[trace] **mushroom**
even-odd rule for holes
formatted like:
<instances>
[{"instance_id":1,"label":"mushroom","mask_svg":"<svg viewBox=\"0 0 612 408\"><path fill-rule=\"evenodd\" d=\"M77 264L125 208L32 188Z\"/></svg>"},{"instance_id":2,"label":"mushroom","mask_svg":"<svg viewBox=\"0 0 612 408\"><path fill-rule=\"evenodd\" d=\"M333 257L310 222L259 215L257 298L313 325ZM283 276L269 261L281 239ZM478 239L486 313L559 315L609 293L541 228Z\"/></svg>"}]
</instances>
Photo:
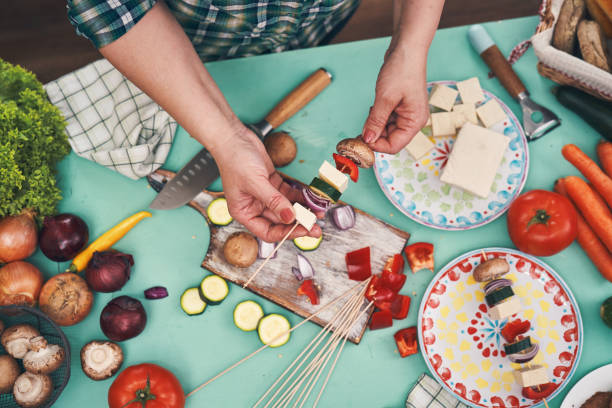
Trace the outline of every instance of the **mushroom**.
<instances>
[{"instance_id":1,"label":"mushroom","mask_svg":"<svg viewBox=\"0 0 612 408\"><path fill-rule=\"evenodd\" d=\"M23 358L30 349L30 339L41 335L33 326L26 324L19 324L7 328L2 334L0 341L3 347L4 347L8 354L15 358L19 359Z\"/></svg>"},{"instance_id":2,"label":"mushroom","mask_svg":"<svg viewBox=\"0 0 612 408\"><path fill-rule=\"evenodd\" d=\"M478 282L485 282L493 280L498 278L509 272L510 268L508 263L505 259L499 258L493 258L485 261L481 263L474 269L473 274L474 280Z\"/></svg>"},{"instance_id":3,"label":"mushroom","mask_svg":"<svg viewBox=\"0 0 612 408\"><path fill-rule=\"evenodd\" d=\"M275 167L282 167L288 165L295 159L297 152L297 147L293 138L287 132L275 132L266 136L263 142L267 152L271 159Z\"/></svg>"},{"instance_id":4,"label":"mushroom","mask_svg":"<svg viewBox=\"0 0 612 408\"><path fill-rule=\"evenodd\" d=\"M36 374L29 372L25 372L16 379L13 389L13 394L17 404L24 408L33 408L41 406L48 400L52 393L53 389L51 378L47 375L41 374Z\"/></svg>"},{"instance_id":5,"label":"mushroom","mask_svg":"<svg viewBox=\"0 0 612 408\"><path fill-rule=\"evenodd\" d=\"M225 259L232 265L243 268L248 267L254 263L257 258L259 246L256 239L249 233L241 231L242 232L237 232L229 236L224 245L223 252Z\"/></svg>"},{"instance_id":6,"label":"mushroom","mask_svg":"<svg viewBox=\"0 0 612 408\"><path fill-rule=\"evenodd\" d=\"M91 341L82 347L80 355L81 357L81 365L84 373L90 378L97 381L106 379L113 376L118 370L123 362L123 352L119 345L110 341Z\"/></svg>"},{"instance_id":7,"label":"mushroom","mask_svg":"<svg viewBox=\"0 0 612 408\"><path fill-rule=\"evenodd\" d=\"M357 138L349 138L341 140L336 147L338 153L350 159L361 168L370 168L374 163L375 158L373 152L367 144L359 137Z\"/></svg>"},{"instance_id":8,"label":"mushroom","mask_svg":"<svg viewBox=\"0 0 612 408\"><path fill-rule=\"evenodd\" d=\"M38 336L30 340L30 349L23 358L23 364L26 371L37 374L49 374L56 370L63 363L65 356L65 351L61 346L53 344L49 345L44 337Z\"/></svg>"},{"instance_id":9,"label":"mushroom","mask_svg":"<svg viewBox=\"0 0 612 408\"><path fill-rule=\"evenodd\" d=\"M19 367L15 359L8 355L0 355L0 394L4 394L11 391L16 380L20 373Z\"/></svg>"}]
</instances>

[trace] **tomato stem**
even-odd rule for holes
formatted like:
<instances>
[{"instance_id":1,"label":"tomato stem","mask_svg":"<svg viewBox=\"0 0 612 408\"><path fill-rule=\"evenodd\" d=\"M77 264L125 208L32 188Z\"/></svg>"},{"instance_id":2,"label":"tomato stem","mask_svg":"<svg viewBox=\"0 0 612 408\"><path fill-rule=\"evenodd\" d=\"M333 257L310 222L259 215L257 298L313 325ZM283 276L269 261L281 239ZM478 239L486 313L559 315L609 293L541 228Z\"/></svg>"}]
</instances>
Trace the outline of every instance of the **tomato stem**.
<instances>
[{"instance_id":1,"label":"tomato stem","mask_svg":"<svg viewBox=\"0 0 612 408\"><path fill-rule=\"evenodd\" d=\"M137 397L125 404L120 408L125 408L134 403L138 403L142 404L142 408L146 408L146 405L148 401L156 399L155 395L151 393L150 384L150 379L148 375L147 376L146 386L144 389L140 389L135 392L136 396Z\"/></svg>"},{"instance_id":2,"label":"tomato stem","mask_svg":"<svg viewBox=\"0 0 612 408\"><path fill-rule=\"evenodd\" d=\"M537 209L536 212L535 216L528 222L527 227L528 229L531 225L538 224L542 224L546 225L550 219L550 215L547 214L546 210L541 209Z\"/></svg>"}]
</instances>

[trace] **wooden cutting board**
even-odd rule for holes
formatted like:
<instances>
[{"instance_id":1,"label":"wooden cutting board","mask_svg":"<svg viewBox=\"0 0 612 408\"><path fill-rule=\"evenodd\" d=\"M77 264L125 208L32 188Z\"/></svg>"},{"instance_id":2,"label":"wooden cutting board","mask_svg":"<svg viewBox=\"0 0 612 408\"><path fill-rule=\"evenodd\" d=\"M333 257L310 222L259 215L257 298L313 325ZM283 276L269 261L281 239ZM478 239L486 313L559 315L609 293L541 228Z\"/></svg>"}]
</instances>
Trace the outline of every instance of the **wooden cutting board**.
<instances>
[{"instance_id":1,"label":"wooden cutting board","mask_svg":"<svg viewBox=\"0 0 612 408\"><path fill-rule=\"evenodd\" d=\"M344 254L370 245L372 269L373 273L380 273L388 257L402 251L410 234L386 223L362 211L355 208L356 224L351 230L341 231L334 226L328 215L323 221L323 241L317 250L308 252L301 251L290 241L286 241L278 251L276 257L270 260L249 285L249 290L303 317L308 317L320 307L327 304L358 283L348 279ZM223 197L223 192L211 192L204 190L188 204L204 216L210 227L210 244L202 266L212 272L238 285L243 285L263 260L258 260L248 268L237 268L226 262L223 255L223 246L228 236L238 231L246 231L245 227L235 221L226 226L218 227L211 224L206 214L206 208L213 199ZM297 296L297 289L300 284L293 275L290 267L297 266L297 253L302 253L311 263L315 271L315 282L320 292L320 304L316 306L311 305L305 296ZM348 338L352 342L356 344L360 342L373 309L368 314L363 316L352 328ZM161 169L149 176L149 182L158 191L165 182L174 177L174 173ZM319 325L325 326L346 301L340 301L336 306L324 311L311 320ZM296 181L287 176L283 175L286 179Z\"/></svg>"}]
</instances>

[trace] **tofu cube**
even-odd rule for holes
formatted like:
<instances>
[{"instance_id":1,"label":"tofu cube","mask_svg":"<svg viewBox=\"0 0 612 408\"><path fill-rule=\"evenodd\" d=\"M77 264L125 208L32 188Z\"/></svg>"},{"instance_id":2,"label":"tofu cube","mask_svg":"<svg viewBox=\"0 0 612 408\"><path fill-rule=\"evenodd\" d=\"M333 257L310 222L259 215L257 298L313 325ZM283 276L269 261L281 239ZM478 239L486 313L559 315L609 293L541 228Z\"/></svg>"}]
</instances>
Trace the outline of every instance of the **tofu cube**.
<instances>
[{"instance_id":1,"label":"tofu cube","mask_svg":"<svg viewBox=\"0 0 612 408\"><path fill-rule=\"evenodd\" d=\"M476 125L478 124L478 119L476 114L476 110L475 105L466 103L462 104L454 105L452 113L455 121L455 126L457 129L462 127L468 121Z\"/></svg>"},{"instance_id":2,"label":"tofu cube","mask_svg":"<svg viewBox=\"0 0 612 408\"><path fill-rule=\"evenodd\" d=\"M451 136L455 134L455 123L454 118L451 112L440 112L431 114L432 122L432 133L434 137L438 137Z\"/></svg>"},{"instance_id":3,"label":"tofu cube","mask_svg":"<svg viewBox=\"0 0 612 408\"><path fill-rule=\"evenodd\" d=\"M316 222L316 215L308 209L296 202L293 206L296 216L296 221L301 225L307 230L310 231L313 227Z\"/></svg>"},{"instance_id":4,"label":"tofu cube","mask_svg":"<svg viewBox=\"0 0 612 408\"><path fill-rule=\"evenodd\" d=\"M520 301L520 300L517 296L513 296L505 301L496 305L489 309L488 313L489 317L493 320L502 320L507 318L511 316L516 313L520 312L522 307Z\"/></svg>"},{"instance_id":5,"label":"tofu cube","mask_svg":"<svg viewBox=\"0 0 612 408\"><path fill-rule=\"evenodd\" d=\"M419 131L405 148L413 158L415 160L420 160L424 156L430 151L432 150L435 145L431 140L420 131Z\"/></svg>"},{"instance_id":6,"label":"tofu cube","mask_svg":"<svg viewBox=\"0 0 612 408\"><path fill-rule=\"evenodd\" d=\"M457 82L456 85L461 99L464 104L476 104L484 100L485 96L480 85L478 77L473 77L466 80Z\"/></svg>"},{"instance_id":7,"label":"tofu cube","mask_svg":"<svg viewBox=\"0 0 612 408\"><path fill-rule=\"evenodd\" d=\"M432 124L431 115L429 115L427 121L425 125L425 127L433 125Z\"/></svg>"},{"instance_id":8,"label":"tofu cube","mask_svg":"<svg viewBox=\"0 0 612 408\"><path fill-rule=\"evenodd\" d=\"M328 161L324 161L319 170L319 178L326 182L337 190L341 193L345 191L348 186L348 179L347 175L339 171L335 166L331 165Z\"/></svg>"},{"instance_id":9,"label":"tofu cube","mask_svg":"<svg viewBox=\"0 0 612 408\"><path fill-rule=\"evenodd\" d=\"M500 105L495 99L491 99L491 100L477 108L476 107L476 112L481 121L485 127L489 128L495 124L506 119L506 114Z\"/></svg>"},{"instance_id":10,"label":"tofu cube","mask_svg":"<svg viewBox=\"0 0 612 408\"><path fill-rule=\"evenodd\" d=\"M441 177L442 182L456 186L483 198L488 196L497 171L509 142L509 138L503 135L475 125L468 122L461 128Z\"/></svg>"},{"instance_id":11,"label":"tofu cube","mask_svg":"<svg viewBox=\"0 0 612 408\"><path fill-rule=\"evenodd\" d=\"M546 371L545 367L538 365L528 366L520 369L513 372L516 382L522 387L530 387L545 384L549 382L549 378Z\"/></svg>"},{"instance_id":12,"label":"tofu cube","mask_svg":"<svg viewBox=\"0 0 612 408\"><path fill-rule=\"evenodd\" d=\"M456 100L458 93L458 91L447 86L443 85L437 85L432 89L429 100L429 104L433 106L441 109L446 111L450 111Z\"/></svg>"}]
</instances>

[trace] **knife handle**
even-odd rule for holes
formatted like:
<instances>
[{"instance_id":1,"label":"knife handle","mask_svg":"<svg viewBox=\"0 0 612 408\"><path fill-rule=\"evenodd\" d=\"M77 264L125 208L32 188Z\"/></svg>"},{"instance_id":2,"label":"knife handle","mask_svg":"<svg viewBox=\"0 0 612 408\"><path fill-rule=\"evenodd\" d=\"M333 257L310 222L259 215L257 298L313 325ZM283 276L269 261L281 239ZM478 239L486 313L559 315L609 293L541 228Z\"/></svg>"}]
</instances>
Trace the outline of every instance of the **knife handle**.
<instances>
[{"instance_id":1,"label":"knife handle","mask_svg":"<svg viewBox=\"0 0 612 408\"><path fill-rule=\"evenodd\" d=\"M268 114L264 119L270 124L272 128L277 128L306 105L324 89L331 83L332 76L328 71L323 68L319 68L295 88L278 103Z\"/></svg>"},{"instance_id":2,"label":"knife handle","mask_svg":"<svg viewBox=\"0 0 612 408\"><path fill-rule=\"evenodd\" d=\"M483 26L479 24L470 26L468 32L468 36L472 45L512 97L518 100L518 95L526 91L525 86L515 72L510 64L503 55Z\"/></svg>"}]
</instances>

